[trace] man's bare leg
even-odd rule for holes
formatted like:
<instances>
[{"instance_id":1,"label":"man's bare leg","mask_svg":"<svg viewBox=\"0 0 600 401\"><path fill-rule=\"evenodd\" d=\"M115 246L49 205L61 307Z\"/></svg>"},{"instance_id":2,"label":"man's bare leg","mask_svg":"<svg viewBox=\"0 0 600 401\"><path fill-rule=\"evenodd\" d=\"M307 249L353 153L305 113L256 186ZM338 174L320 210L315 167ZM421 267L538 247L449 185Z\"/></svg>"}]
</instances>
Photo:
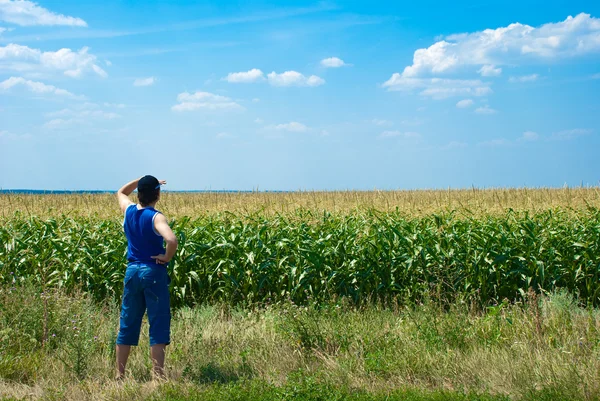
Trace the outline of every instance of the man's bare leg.
<instances>
[{"instance_id":1,"label":"man's bare leg","mask_svg":"<svg viewBox=\"0 0 600 401\"><path fill-rule=\"evenodd\" d=\"M117 371L117 379L123 379L125 374L125 369L130 352L132 346L128 345L117 344L116 347Z\"/></svg>"},{"instance_id":2,"label":"man's bare leg","mask_svg":"<svg viewBox=\"0 0 600 401\"><path fill-rule=\"evenodd\" d=\"M166 344L158 344L151 346L150 354L153 365L153 373L155 378L164 379L166 378L164 371L164 365L166 348Z\"/></svg>"}]
</instances>

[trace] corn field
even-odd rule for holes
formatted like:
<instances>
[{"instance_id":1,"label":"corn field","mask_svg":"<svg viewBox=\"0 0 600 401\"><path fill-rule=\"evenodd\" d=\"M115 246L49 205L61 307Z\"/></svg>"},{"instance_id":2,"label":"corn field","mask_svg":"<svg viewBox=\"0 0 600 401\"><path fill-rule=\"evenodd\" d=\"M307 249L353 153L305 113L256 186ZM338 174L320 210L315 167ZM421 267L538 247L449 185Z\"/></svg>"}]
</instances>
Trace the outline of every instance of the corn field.
<instances>
[{"instance_id":1,"label":"corn field","mask_svg":"<svg viewBox=\"0 0 600 401\"><path fill-rule=\"evenodd\" d=\"M446 303L463 301L481 305L522 299L530 289L541 292L567 289L583 305L600 305L600 209L589 206L581 209L558 209L535 212L509 210L499 214L470 216L453 212L442 212L416 217L397 211L366 210L336 214L300 209L283 214L213 212L195 218L179 217L170 222L179 239L177 255L169 267L173 305L180 306L221 301L249 305L291 300L298 305L344 297L357 304L394 301L413 303L432 299ZM74 216L40 218L18 214L3 219L0 229L0 283L5 285L33 279L41 288L58 287L69 291L84 290L100 301L120 298L125 267L126 242L120 219Z\"/></svg>"}]
</instances>

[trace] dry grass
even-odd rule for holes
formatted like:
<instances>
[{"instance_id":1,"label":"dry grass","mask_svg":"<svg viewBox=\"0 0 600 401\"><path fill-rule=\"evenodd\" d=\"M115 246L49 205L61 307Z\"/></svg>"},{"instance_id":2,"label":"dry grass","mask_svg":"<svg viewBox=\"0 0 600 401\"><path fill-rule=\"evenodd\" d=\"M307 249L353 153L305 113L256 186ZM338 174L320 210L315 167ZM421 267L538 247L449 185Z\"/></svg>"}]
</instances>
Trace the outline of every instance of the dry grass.
<instances>
[{"instance_id":1,"label":"dry grass","mask_svg":"<svg viewBox=\"0 0 600 401\"><path fill-rule=\"evenodd\" d=\"M398 210L414 216L421 216L448 210L456 210L475 215L504 213L508 209L536 211L558 208L582 209L590 206L600 208L600 190L596 187L589 188L535 189L530 188L443 190L296 192L282 193L253 192L249 193L163 193L158 207L169 217L176 218L185 216L194 217L199 215L220 212L229 212L247 214L259 212L266 214L293 213L299 209L320 212L342 213L373 208L382 211ZM15 212L42 217L54 217L62 215L108 218L119 218L120 214L114 194L33 195L13 194L1 194L0 199L0 217L12 216Z\"/></svg>"},{"instance_id":2,"label":"dry grass","mask_svg":"<svg viewBox=\"0 0 600 401\"><path fill-rule=\"evenodd\" d=\"M447 313L432 305L404 308L381 309L375 305L359 310L341 304L310 308L284 304L256 310L232 309L225 305L207 306L178 310L174 316L173 343L169 346L167 360L169 380L178 394L201 389L217 389L222 385L244 386L250 383L265 383L279 388L309 378L320 385L377 394L409 388L425 392L445 390L505 395L512 399L537 399L531 395L541 391L555 391L562 399L581 400L596 400L600 398L600 315L598 310L578 308L567 294L558 294L539 300L535 298L524 305L503 305L482 314L460 306ZM114 400L148 399L163 386L150 380L146 324L138 347L133 351L128 368L129 376L123 385L111 380L114 361L113 344L118 314L116 308L100 308L84 298L55 297L50 305L52 314L67 317L76 312L84 316L82 324L90 323L99 339L89 357L84 379L79 379L74 369L63 363L73 346L59 330L55 341L42 348L28 336L41 322L32 321L6 326L12 316L34 316L40 313L38 298L27 288L21 290L18 306L2 304L5 314L0 320L0 333L12 329L12 337L0 343L0 397L12 397L17 399Z\"/></svg>"}]
</instances>

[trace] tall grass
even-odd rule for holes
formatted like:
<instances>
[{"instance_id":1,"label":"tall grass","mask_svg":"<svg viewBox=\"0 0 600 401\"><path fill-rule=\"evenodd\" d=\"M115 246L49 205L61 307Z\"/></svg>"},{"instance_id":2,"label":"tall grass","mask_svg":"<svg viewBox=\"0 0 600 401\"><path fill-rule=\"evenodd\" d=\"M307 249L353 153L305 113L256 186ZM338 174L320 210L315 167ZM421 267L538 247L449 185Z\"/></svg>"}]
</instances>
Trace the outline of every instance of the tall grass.
<instances>
[{"instance_id":1,"label":"tall grass","mask_svg":"<svg viewBox=\"0 0 600 401\"><path fill-rule=\"evenodd\" d=\"M114 367L114 338L118 320L118 309L114 304L100 305L84 294L68 297L61 291L50 290L43 294L34 286L28 284L0 289L0 398L75 400L187 399L242 400L487 400L597 400L600 396L600 315L597 309L578 307L570 294L560 293L539 297L532 293L519 305L501 304L478 312L458 304L446 310L431 302L420 306L382 308L380 304L356 308L344 302L299 306L287 302L257 309L239 308L224 304L180 308L174 312L172 340L167 352L167 372L171 385L150 384L147 325L144 321L140 346L134 349L129 364L127 381L120 386L111 381ZM43 317L47 320L48 338L44 338Z\"/></svg>"}]
</instances>

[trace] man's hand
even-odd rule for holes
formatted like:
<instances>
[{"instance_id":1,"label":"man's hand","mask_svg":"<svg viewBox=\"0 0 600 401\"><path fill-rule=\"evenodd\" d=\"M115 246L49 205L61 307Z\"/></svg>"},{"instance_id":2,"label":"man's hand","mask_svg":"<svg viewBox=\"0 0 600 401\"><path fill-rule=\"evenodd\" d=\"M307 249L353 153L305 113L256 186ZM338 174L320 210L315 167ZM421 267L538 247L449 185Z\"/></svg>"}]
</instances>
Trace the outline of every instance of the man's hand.
<instances>
[{"instance_id":1,"label":"man's hand","mask_svg":"<svg viewBox=\"0 0 600 401\"><path fill-rule=\"evenodd\" d=\"M167 181L165 180L159 180L159 184L162 185L166 185Z\"/></svg>"},{"instance_id":2,"label":"man's hand","mask_svg":"<svg viewBox=\"0 0 600 401\"><path fill-rule=\"evenodd\" d=\"M151 258L156 260L157 264L164 264L169 262L171 260L164 254L159 254L161 255L151 256Z\"/></svg>"}]
</instances>

